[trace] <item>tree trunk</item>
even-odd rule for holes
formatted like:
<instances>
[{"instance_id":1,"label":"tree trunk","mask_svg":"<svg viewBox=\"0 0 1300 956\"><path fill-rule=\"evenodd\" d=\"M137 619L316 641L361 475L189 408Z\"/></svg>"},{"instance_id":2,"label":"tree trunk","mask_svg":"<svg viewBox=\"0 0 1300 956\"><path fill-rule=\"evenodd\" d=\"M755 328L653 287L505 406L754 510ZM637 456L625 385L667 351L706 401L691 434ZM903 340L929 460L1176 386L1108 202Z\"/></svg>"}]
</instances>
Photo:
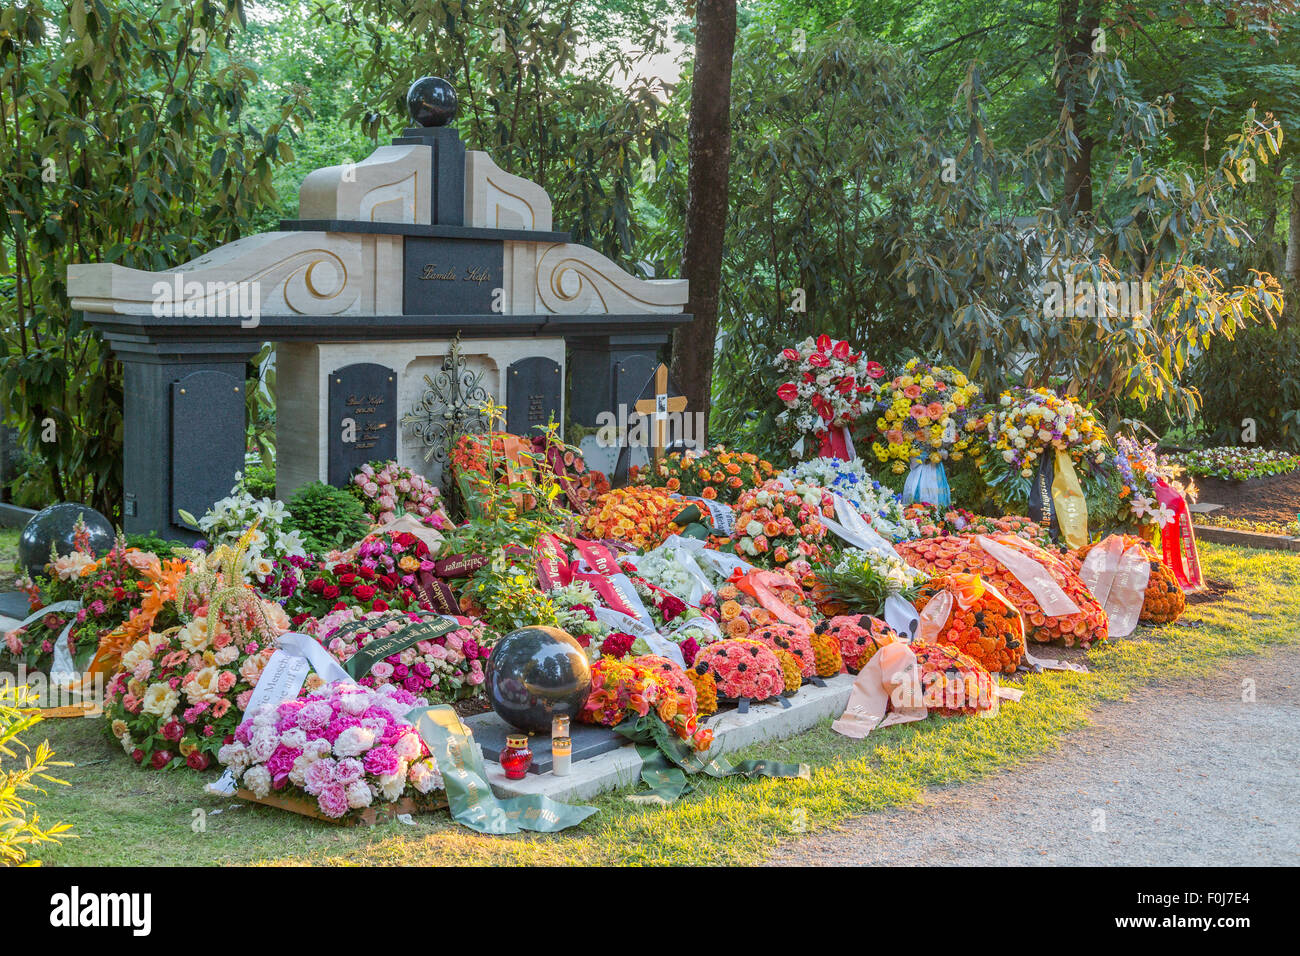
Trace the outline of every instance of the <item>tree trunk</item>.
<instances>
[{"instance_id":1,"label":"tree trunk","mask_svg":"<svg viewBox=\"0 0 1300 956\"><path fill-rule=\"evenodd\" d=\"M1074 216L1091 215L1093 208L1091 165L1095 139L1090 130L1087 112L1088 91L1086 77L1088 62L1093 55L1094 31L1100 27L1102 0L1060 0L1058 7L1058 47L1061 58L1058 63L1057 95L1063 109L1068 115L1079 144L1077 153L1066 154L1063 198Z\"/></svg>"},{"instance_id":2,"label":"tree trunk","mask_svg":"<svg viewBox=\"0 0 1300 956\"><path fill-rule=\"evenodd\" d=\"M671 368L675 381L688 400L688 410L704 412L706 428L709 411L723 249L727 217L730 142L730 90L736 27L736 0L697 0L696 43L688 133L688 192L685 226L683 275L689 282L688 310L694 317L692 322L674 333Z\"/></svg>"},{"instance_id":3,"label":"tree trunk","mask_svg":"<svg viewBox=\"0 0 1300 956\"><path fill-rule=\"evenodd\" d=\"M1300 280L1300 180L1296 180L1292 187L1289 208L1289 216L1288 239L1285 262L1285 275L1294 282Z\"/></svg>"}]
</instances>

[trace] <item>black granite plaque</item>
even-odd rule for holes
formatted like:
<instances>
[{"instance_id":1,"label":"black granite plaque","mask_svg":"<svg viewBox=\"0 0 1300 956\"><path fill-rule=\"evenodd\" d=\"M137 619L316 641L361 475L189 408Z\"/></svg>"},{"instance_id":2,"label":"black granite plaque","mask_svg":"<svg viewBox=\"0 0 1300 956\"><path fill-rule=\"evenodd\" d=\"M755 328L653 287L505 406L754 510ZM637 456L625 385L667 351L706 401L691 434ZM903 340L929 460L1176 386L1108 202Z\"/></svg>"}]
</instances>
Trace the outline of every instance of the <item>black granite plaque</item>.
<instances>
[{"instance_id":1,"label":"black granite plaque","mask_svg":"<svg viewBox=\"0 0 1300 956\"><path fill-rule=\"evenodd\" d=\"M580 723L573 719L570 726L573 764L609 752L629 743L628 739L606 727ZM520 731L507 723L491 711L465 718L464 722L473 733L475 742L482 747L485 762L497 762L501 751L505 746L507 736L519 735ZM528 744L534 756L528 772L538 774L550 772L553 768L550 736L546 734L528 734Z\"/></svg>"},{"instance_id":2,"label":"black granite plaque","mask_svg":"<svg viewBox=\"0 0 1300 956\"><path fill-rule=\"evenodd\" d=\"M395 459L397 449L396 371L386 366L374 363L357 363L341 368L329 374L328 417L328 479L330 484L343 487L357 468L369 461Z\"/></svg>"},{"instance_id":3,"label":"black granite plaque","mask_svg":"<svg viewBox=\"0 0 1300 956\"><path fill-rule=\"evenodd\" d=\"M199 519L214 502L229 495L237 473L243 469L245 444L245 401L243 380L224 372L199 370L174 381L171 386L171 471L170 518L178 525L184 526L177 512L184 510ZM141 489L136 493L156 493L151 489Z\"/></svg>"},{"instance_id":4,"label":"black granite plaque","mask_svg":"<svg viewBox=\"0 0 1300 956\"><path fill-rule=\"evenodd\" d=\"M549 358L537 356L520 360L510 365L506 374L507 394L507 432L526 437L535 425L545 425L553 419L562 425L561 414L562 377L560 365Z\"/></svg>"},{"instance_id":5,"label":"black granite plaque","mask_svg":"<svg viewBox=\"0 0 1300 956\"><path fill-rule=\"evenodd\" d=\"M504 242L407 236L404 241L403 312L409 315L488 315L501 312L501 293L496 290L503 289Z\"/></svg>"}]
</instances>

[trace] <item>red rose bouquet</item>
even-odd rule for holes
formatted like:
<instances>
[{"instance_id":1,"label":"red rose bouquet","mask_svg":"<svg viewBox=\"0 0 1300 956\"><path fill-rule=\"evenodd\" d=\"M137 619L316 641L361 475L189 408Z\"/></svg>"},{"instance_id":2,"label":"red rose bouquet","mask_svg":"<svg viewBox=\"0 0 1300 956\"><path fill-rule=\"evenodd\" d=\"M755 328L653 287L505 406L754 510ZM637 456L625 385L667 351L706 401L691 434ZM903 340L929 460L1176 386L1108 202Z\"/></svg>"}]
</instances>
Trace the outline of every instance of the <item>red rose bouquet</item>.
<instances>
[{"instance_id":1,"label":"red rose bouquet","mask_svg":"<svg viewBox=\"0 0 1300 956\"><path fill-rule=\"evenodd\" d=\"M886 372L878 363L870 362L845 341L836 341L822 334L815 339L809 338L792 347L785 348L776 358L776 366L785 381L776 388L776 396L786 407L777 417L779 427L791 429L801 437L795 448L802 452L803 437L811 437L818 442L819 455L849 460L854 456L849 453L847 429L872 411L880 390L878 381Z\"/></svg>"}]
</instances>

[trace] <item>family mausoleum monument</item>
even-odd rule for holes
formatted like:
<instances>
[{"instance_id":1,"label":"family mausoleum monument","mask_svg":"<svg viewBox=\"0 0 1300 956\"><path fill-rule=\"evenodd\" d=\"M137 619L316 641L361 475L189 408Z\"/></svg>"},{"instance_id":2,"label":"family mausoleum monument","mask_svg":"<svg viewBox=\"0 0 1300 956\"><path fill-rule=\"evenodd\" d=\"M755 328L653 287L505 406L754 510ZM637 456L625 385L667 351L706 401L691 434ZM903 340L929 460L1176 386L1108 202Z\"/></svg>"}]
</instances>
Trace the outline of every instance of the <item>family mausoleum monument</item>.
<instances>
[{"instance_id":1,"label":"family mausoleum monument","mask_svg":"<svg viewBox=\"0 0 1300 956\"><path fill-rule=\"evenodd\" d=\"M360 162L316 170L301 183L299 219L282 221L280 231L245 237L171 270L150 273L105 263L68 266L70 300L103 335L123 363L125 396L125 530L195 538L177 512L199 515L228 492L244 462L246 364L265 341L276 343L278 496L317 479L340 485L364 461L393 458L438 482L452 435L482 427L475 410L487 397L507 406L507 428L520 434L551 419L595 426L599 413L633 405L658 365L658 352L674 327L688 321L686 280L642 280L552 227L551 202L543 187L499 169L486 153L467 149L453 126L456 95L446 80L426 76L407 95L413 126Z\"/></svg>"}]
</instances>

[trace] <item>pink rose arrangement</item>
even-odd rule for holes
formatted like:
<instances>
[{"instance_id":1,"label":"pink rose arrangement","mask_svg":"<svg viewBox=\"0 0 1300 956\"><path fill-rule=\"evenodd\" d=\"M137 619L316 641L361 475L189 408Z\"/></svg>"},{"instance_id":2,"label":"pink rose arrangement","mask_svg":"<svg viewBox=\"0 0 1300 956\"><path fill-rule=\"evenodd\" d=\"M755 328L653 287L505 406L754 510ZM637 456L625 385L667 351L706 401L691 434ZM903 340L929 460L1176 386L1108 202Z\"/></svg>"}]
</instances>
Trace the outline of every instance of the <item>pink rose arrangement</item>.
<instances>
[{"instance_id":1,"label":"pink rose arrangement","mask_svg":"<svg viewBox=\"0 0 1300 956\"><path fill-rule=\"evenodd\" d=\"M772 650L762 642L746 639L729 639L706 646L699 651L693 667L698 675L712 674L720 697L733 699L748 698L755 701L764 701L780 695L784 690L784 679L780 663Z\"/></svg>"},{"instance_id":2,"label":"pink rose arrangement","mask_svg":"<svg viewBox=\"0 0 1300 956\"><path fill-rule=\"evenodd\" d=\"M762 563L788 567L800 579L812 570L810 560L824 554L826 530L821 517L834 518L834 499L831 493L822 488L797 481L787 490L779 480L771 480L755 489L742 492L736 505L733 545L739 555Z\"/></svg>"},{"instance_id":3,"label":"pink rose arrangement","mask_svg":"<svg viewBox=\"0 0 1300 956\"><path fill-rule=\"evenodd\" d=\"M403 514L411 514L430 526L440 530L451 525L442 507L440 490L421 475L390 460L385 462L372 462L362 466L351 480L350 489L361 501L373 521L383 524Z\"/></svg>"},{"instance_id":4,"label":"pink rose arrangement","mask_svg":"<svg viewBox=\"0 0 1300 956\"><path fill-rule=\"evenodd\" d=\"M801 674L805 680L816 676L816 663L814 650L808 633L785 623L773 622L750 630L748 638L763 643L774 651L779 649L790 653L799 663Z\"/></svg>"},{"instance_id":5,"label":"pink rose arrangement","mask_svg":"<svg viewBox=\"0 0 1300 956\"><path fill-rule=\"evenodd\" d=\"M259 709L241 721L231 740L220 748L217 759L234 773L238 783L261 799L273 792L314 800L322 815L335 820L379 802L393 803L405 797L419 805L433 805L435 792L443 788L441 775L423 740L404 716L413 708L427 706L427 702L392 684L373 688L342 682L319 688L311 694Z\"/></svg>"},{"instance_id":6,"label":"pink rose arrangement","mask_svg":"<svg viewBox=\"0 0 1300 956\"><path fill-rule=\"evenodd\" d=\"M482 693L485 679L483 668L496 637L481 620L456 616L462 628L443 636L417 642L397 653L377 661L359 683L368 687L394 685L438 703L460 700ZM314 636L343 664L372 641L388 636L407 625L429 618L429 614L378 612L350 608L332 613L303 629ZM333 636L342 626L357 621L375 621L374 630L353 631L337 638Z\"/></svg>"},{"instance_id":7,"label":"pink rose arrangement","mask_svg":"<svg viewBox=\"0 0 1300 956\"><path fill-rule=\"evenodd\" d=\"M275 649L275 637L288 630L289 622L282 609L246 588L234 591L208 583L186 590L175 600L182 625L160 632L150 631L122 652L119 668L106 687L104 713L110 733L137 763L157 769L183 763L196 770L207 769L226 737L234 732L264 668Z\"/></svg>"}]
</instances>

